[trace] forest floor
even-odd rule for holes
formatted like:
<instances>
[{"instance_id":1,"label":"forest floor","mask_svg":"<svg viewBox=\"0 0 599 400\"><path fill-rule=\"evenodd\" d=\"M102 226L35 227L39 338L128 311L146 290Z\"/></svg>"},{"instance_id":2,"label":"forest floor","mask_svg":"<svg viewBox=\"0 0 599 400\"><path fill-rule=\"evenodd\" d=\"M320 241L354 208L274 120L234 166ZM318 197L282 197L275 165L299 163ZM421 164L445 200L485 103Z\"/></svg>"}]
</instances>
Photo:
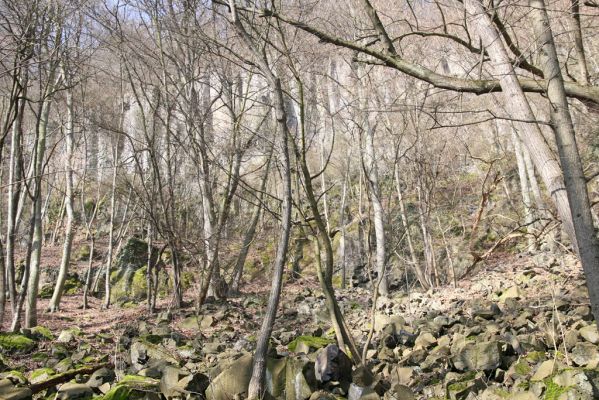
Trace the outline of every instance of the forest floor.
<instances>
[{"instance_id":1,"label":"forest floor","mask_svg":"<svg viewBox=\"0 0 599 400\"><path fill-rule=\"evenodd\" d=\"M443 286L426 292L399 290L388 298L381 298L375 308L374 335L368 351L368 363L384 385L375 389L386 397L400 386L408 388L416 398L480 398L469 394L492 393L532 393L530 398L545 398L552 385L542 380L575 367L594 370L599 362L599 336L590 349L579 332L585 330L591 319L584 279L580 266L572 255L553 256L547 252L534 255L499 254L479 266L472 275L459 280L457 287ZM102 309L102 299L89 296L89 308L82 310L82 293L64 296L59 313L46 312L48 300L41 299L38 304L38 324L49 329L56 338L66 331L76 332L76 338L67 344L66 355L74 359L77 352L84 351L88 362L115 362L130 373L141 374L143 370L139 356L130 344L138 337L156 336L176 339L178 349L192 347L199 352L186 361L182 355L176 357L180 366L213 378L240 355L253 350L267 300L270 283L267 276L262 276L245 285L241 294L226 301L207 303L201 319L195 318L194 299L195 284L184 294L188 306L180 310L171 309L170 299L160 299L157 315L148 315L145 303ZM285 285L272 340L280 357L297 357L291 346L299 338L331 335L330 323L317 280L311 275ZM358 343L363 344L372 325L372 292L366 288L337 289L337 295L351 330ZM37 342L36 351L49 353L47 357L39 357L30 352L6 354L5 364L30 376L36 369L52 367L56 370L66 354L54 355L57 339ZM501 350L499 354L475 354L474 359L457 344L460 340L465 342L477 337L475 347L497 342ZM552 359L562 365L541 379L542 387L529 384L544 361ZM318 384L310 386L311 390L322 389L349 396L346 388ZM589 395L569 398L592 398L599 393L594 385ZM545 355L534 360L525 357L540 350ZM452 393L463 386L461 382L468 382L466 392ZM591 358L582 359L576 354L583 351ZM528 364L516 372L523 359ZM410 377L401 376L408 368ZM78 269L84 268L84 263L78 263ZM585 390L576 387L578 395ZM599 369L596 382L599 387Z\"/></svg>"}]
</instances>

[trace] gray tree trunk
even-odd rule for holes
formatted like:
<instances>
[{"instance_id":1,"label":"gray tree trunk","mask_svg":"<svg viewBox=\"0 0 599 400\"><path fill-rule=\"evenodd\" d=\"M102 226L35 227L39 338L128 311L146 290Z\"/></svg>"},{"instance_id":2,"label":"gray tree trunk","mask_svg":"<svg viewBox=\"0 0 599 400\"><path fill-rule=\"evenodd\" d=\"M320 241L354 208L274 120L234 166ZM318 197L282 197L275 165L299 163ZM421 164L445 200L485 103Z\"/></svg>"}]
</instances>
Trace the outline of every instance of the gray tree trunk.
<instances>
[{"instance_id":1,"label":"gray tree trunk","mask_svg":"<svg viewBox=\"0 0 599 400\"><path fill-rule=\"evenodd\" d=\"M587 189L587 184L576 142L574 126L572 121L559 62L545 5L544 0L530 0L534 22L534 28L541 51L542 67L545 76L548 80L547 95L551 105L550 109L554 131L565 182L576 237L577 251L584 271L592 309L595 319L599 322L599 244L593 224L591 209Z\"/></svg>"}]
</instances>

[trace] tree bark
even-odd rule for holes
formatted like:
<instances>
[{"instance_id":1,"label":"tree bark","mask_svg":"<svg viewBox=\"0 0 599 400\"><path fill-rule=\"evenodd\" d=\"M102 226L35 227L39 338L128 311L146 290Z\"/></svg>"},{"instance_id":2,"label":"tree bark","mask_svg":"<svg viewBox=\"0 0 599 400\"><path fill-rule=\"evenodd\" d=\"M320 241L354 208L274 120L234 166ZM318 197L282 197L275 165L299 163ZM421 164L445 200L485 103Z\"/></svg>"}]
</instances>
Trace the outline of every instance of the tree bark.
<instances>
[{"instance_id":1,"label":"tree bark","mask_svg":"<svg viewBox=\"0 0 599 400\"><path fill-rule=\"evenodd\" d=\"M540 48L542 57L542 70L549 81L547 92L552 120L552 126L554 131L568 197L576 239L577 251L584 271L592 309L595 320L599 322L599 243L593 223L591 209L588 197L587 184L577 146L574 127L571 116L563 79L544 0L530 0L534 22L534 28Z\"/></svg>"},{"instance_id":2,"label":"tree bark","mask_svg":"<svg viewBox=\"0 0 599 400\"><path fill-rule=\"evenodd\" d=\"M70 264L73 235L73 222L74 218L73 205L74 198L73 189L73 164L74 142L74 120L73 97L72 89L68 88L66 94L67 116L67 123L65 135L66 153L66 186L64 202L67 217L65 229L65 235L63 247L62 257L56 284L49 306L49 311L54 312L60 310L60 302L64 289L64 285L67 277L69 264ZM69 72L63 69L64 76Z\"/></svg>"}]
</instances>

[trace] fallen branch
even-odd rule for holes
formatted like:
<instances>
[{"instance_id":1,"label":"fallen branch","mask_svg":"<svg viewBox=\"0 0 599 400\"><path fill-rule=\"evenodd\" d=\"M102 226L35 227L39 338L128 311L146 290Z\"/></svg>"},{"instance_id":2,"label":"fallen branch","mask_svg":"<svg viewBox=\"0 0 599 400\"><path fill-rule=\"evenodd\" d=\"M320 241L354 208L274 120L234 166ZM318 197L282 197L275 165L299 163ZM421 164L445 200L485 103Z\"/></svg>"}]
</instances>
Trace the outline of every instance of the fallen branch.
<instances>
[{"instance_id":1,"label":"fallen branch","mask_svg":"<svg viewBox=\"0 0 599 400\"><path fill-rule=\"evenodd\" d=\"M33 384L29 387L32 393L35 394L59 384L66 382L72 379L76 376L81 374L83 375L92 373L99 369L106 367L111 367L114 365L108 361L107 363L98 364L90 366L86 366L66 371L66 372L50 377L49 379L42 382L37 383Z\"/></svg>"}]
</instances>

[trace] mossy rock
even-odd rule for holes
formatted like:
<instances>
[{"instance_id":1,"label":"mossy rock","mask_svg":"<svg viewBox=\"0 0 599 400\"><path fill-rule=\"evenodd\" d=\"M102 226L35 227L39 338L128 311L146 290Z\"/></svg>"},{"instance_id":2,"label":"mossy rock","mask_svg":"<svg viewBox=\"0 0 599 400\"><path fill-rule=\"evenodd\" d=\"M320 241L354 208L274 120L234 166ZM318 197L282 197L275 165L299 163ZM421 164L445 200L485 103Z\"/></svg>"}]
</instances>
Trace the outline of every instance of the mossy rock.
<instances>
[{"instance_id":1,"label":"mossy rock","mask_svg":"<svg viewBox=\"0 0 599 400\"><path fill-rule=\"evenodd\" d=\"M196 279L194 274L190 271L186 271L181 274L181 287L184 291L190 288L196 283Z\"/></svg>"},{"instance_id":2,"label":"mossy rock","mask_svg":"<svg viewBox=\"0 0 599 400\"><path fill-rule=\"evenodd\" d=\"M0 374L0 378L3 378L1 379L7 378L14 382L18 382L18 384L25 385L29 383L28 379L26 377L21 371L15 370L9 370L11 371L4 372Z\"/></svg>"},{"instance_id":3,"label":"mossy rock","mask_svg":"<svg viewBox=\"0 0 599 400\"><path fill-rule=\"evenodd\" d=\"M33 371L29 374L29 381L32 383L36 383L41 382L46 380L50 377L56 374L55 370L51 368L45 367L44 368L40 368Z\"/></svg>"},{"instance_id":4,"label":"mossy rock","mask_svg":"<svg viewBox=\"0 0 599 400\"><path fill-rule=\"evenodd\" d=\"M100 399L104 400L151 399L155 398L160 400L159 391L159 381L155 379L147 377L134 375L127 375L119 382Z\"/></svg>"},{"instance_id":5,"label":"mossy rock","mask_svg":"<svg viewBox=\"0 0 599 400\"><path fill-rule=\"evenodd\" d=\"M41 340L53 340L54 336L51 331L47 328L42 326L36 326L31 329L31 334L34 339Z\"/></svg>"},{"instance_id":6,"label":"mossy rock","mask_svg":"<svg viewBox=\"0 0 599 400\"><path fill-rule=\"evenodd\" d=\"M312 336L299 336L288 344L288 349L293 352L303 352L307 353L308 351L313 350L319 349L333 343L333 340L327 338Z\"/></svg>"},{"instance_id":7,"label":"mossy rock","mask_svg":"<svg viewBox=\"0 0 599 400\"><path fill-rule=\"evenodd\" d=\"M74 259L78 261L84 261L88 260L91 252L91 248L89 244L82 244L77 250L74 255Z\"/></svg>"},{"instance_id":8,"label":"mossy rock","mask_svg":"<svg viewBox=\"0 0 599 400\"><path fill-rule=\"evenodd\" d=\"M0 350L4 353L10 354L17 353L24 353L32 351L35 348L36 344L33 340L23 335L11 333L0 333Z\"/></svg>"},{"instance_id":9,"label":"mossy rock","mask_svg":"<svg viewBox=\"0 0 599 400\"><path fill-rule=\"evenodd\" d=\"M63 295L75 295L83 285L79 278L76 274L68 274L64 284ZM55 284L53 283L48 283L43 285L40 289L38 293L38 297L44 299L48 299L53 296Z\"/></svg>"}]
</instances>

